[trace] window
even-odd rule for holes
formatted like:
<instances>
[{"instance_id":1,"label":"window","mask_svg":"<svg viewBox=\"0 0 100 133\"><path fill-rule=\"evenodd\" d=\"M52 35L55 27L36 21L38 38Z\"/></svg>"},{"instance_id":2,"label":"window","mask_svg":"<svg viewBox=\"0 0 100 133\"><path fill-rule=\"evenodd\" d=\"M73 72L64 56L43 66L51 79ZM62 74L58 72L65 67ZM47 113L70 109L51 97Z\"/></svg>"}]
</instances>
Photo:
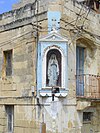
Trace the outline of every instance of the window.
<instances>
[{"instance_id":1,"label":"window","mask_svg":"<svg viewBox=\"0 0 100 133\"><path fill-rule=\"evenodd\" d=\"M14 111L14 106L10 105L6 105L5 108L7 116L7 132L9 133L13 133L13 117L14 113L13 115Z\"/></svg>"},{"instance_id":2,"label":"window","mask_svg":"<svg viewBox=\"0 0 100 133\"><path fill-rule=\"evenodd\" d=\"M11 76L12 74L12 50L7 50L9 51L4 51L4 74L7 76Z\"/></svg>"},{"instance_id":3,"label":"window","mask_svg":"<svg viewBox=\"0 0 100 133\"><path fill-rule=\"evenodd\" d=\"M76 92L77 96L83 96L84 94L84 48L82 47L77 46L76 49Z\"/></svg>"},{"instance_id":4,"label":"window","mask_svg":"<svg viewBox=\"0 0 100 133\"><path fill-rule=\"evenodd\" d=\"M91 112L83 112L83 122L87 122L91 121L91 120L93 113Z\"/></svg>"},{"instance_id":5,"label":"window","mask_svg":"<svg viewBox=\"0 0 100 133\"><path fill-rule=\"evenodd\" d=\"M53 50L49 50L47 54L47 66L46 71L47 69L46 74L46 85L50 87L55 86L61 86L61 53L56 49L51 49Z\"/></svg>"}]
</instances>

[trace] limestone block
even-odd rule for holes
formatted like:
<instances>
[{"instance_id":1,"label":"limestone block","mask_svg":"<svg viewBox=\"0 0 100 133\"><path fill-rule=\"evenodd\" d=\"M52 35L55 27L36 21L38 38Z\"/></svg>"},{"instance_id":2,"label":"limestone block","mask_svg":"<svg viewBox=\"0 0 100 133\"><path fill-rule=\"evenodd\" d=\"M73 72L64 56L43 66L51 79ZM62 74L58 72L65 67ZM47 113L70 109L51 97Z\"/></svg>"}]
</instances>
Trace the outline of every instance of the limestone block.
<instances>
[{"instance_id":1,"label":"limestone block","mask_svg":"<svg viewBox=\"0 0 100 133\"><path fill-rule=\"evenodd\" d=\"M24 128L20 126L18 127L15 126L14 131L14 133L19 133L17 132L21 133L24 133Z\"/></svg>"},{"instance_id":2,"label":"limestone block","mask_svg":"<svg viewBox=\"0 0 100 133\"><path fill-rule=\"evenodd\" d=\"M27 61L23 61L25 62L14 62L13 65L14 69L23 69L27 68Z\"/></svg>"},{"instance_id":3,"label":"limestone block","mask_svg":"<svg viewBox=\"0 0 100 133\"><path fill-rule=\"evenodd\" d=\"M5 132L5 128L7 127L4 126L0 126L0 131L1 133Z\"/></svg>"},{"instance_id":4,"label":"limestone block","mask_svg":"<svg viewBox=\"0 0 100 133\"><path fill-rule=\"evenodd\" d=\"M14 85L11 83L2 83L2 90L5 91L9 91L13 90L14 92L16 89L16 85L12 86Z\"/></svg>"},{"instance_id":5,"label":"limestone block","mask_svg":"<svg viewBox=\"0 0 100 133\"><path fill-rule=\"evenodd\" d=\"M15 69L13 70L14 74L14 75L19 76L20 76L20 79L23 74L23 76L27 75L27 68L22 68L24 69Z\"/></svg>"},{"instance_id":6,"label":"limestone block","mask_svg":"<svg viewBox=\"0 0 100 133\"><path fill-rule=\"evenodd\" d=\"M18 54L14 54L13 64L19 62L24 62L26 60L25 55L24 53L20 55Z\"/></svg>"},{"instance_id":7,"label":"limestone block","mask_svg":"<svg viewBox=\"0 0 100 133\"><path fill-rule=\"evenodd\" d=\"M82 110L86 108L87 107L91 106L91 102L84 101L82 102L83 101L78 101L77 104L77 110Z\"/></svg>"}]
</instances>

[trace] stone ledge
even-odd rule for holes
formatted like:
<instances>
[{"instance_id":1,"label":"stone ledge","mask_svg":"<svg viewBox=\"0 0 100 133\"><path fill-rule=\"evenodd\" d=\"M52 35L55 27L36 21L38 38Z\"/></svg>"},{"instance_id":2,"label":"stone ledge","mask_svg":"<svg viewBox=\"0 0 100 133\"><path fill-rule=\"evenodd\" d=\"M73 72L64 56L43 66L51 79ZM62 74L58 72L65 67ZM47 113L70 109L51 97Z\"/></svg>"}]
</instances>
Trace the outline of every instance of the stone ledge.
<instances>
[{"instance_id":1,"label":"stone ledge","mask_svg":"<svg viewBox=\"0 0 100 133\"><path fill-rule=\"evenodd\" d=\"M24 18L16 20L17 21L13 21L10 23L6 23L8 24L2 25L0 27L0 32L6 31L14 29L25 26L30 24L35 27L37 26L34 24L32 24L34 18L34 22L36 22L36 14L33 16ZM40 17L39 20L40 22L41 18L40 16L43 15L42 20L44 16L44 19L46 19L45 14L48 12L44 11L46 12L43 12L39 14L38 13L38 17ZM39 26L38 25L38 27L39 27Z\"/></svg>"}]
</instances>

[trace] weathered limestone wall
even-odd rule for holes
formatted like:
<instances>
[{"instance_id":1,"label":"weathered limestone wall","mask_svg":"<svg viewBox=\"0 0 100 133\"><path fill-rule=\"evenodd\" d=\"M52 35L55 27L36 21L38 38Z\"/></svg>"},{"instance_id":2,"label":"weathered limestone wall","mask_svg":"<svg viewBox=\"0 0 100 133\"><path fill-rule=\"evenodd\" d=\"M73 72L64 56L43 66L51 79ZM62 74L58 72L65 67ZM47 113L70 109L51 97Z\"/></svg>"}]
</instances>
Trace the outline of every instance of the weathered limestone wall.
<instances>
[{"instance_id":1,"label":"weathered limestone wall","mask_svg":"<svg viewBox=\"0 0 100 133\"><path fill-rule=\"evenodd\" d=\"M6 122L5 111L3 104L1 107L0 105L0 132L6 131L5 130L6 126Z\"/></svg>"},{"instance_id":2,"label":"weathered limestone wall","mask_svg":"<svg viewBox=\"0 0 100 133\"><path fill-rule=\"evenodd\" d=\"M37 29L36 22L36 18L35 14L37 13L36 9L36 5L32 4L33 5L29 4L27 5L17 10L17 9L14 10L7 13L2 14L0 17L0 69L0 115L0 131L2 132L6 132L7 130L7 118L5 110L5 105L14 105L14 133L20 132L23 133L28 133L32 132L39 133L41 123L35 120L36 114L36 102L33 96L32 92L32 88L33 86L35 91L36 89L36 59L37 61L36 55L37 57L36 50L36 35ZM3 59L4 59L3 55L3 51L9 50L12 49L13 51L12 66L12 76L10 77L6 77L2 74L3 64ZM42 14L38 15L38 21L40 21L39 26L43 23L43 27L47 25L47 21L44 21L46 17L45 12ZM43 34L45 34L45 31L43 31ZM42 32L41 30L40 35Z\"/></svg>"},{"instance_id":3,"label":"weathered limestone wall","mask_svg":"<svg viewBox=\"0 0 100 133\"><path fill-rule=\"evenodd\" d=\"M37 7L36 2L34 3L35 2L27 4L26 5L18 9L13 10L2 14L0 16L0 33L4 31L8 31L10 28L10 30L16 28L21 27L25 25L28 25L30 23L36 30L37 26L37 19L40 22L46 20L47 18L47 9L45 8L41 9L41 7L37 12ZM38 28L42 27L40 26L42 25L38 23ZM38 12L38 16L36 15ZM40 5L39 3L39 5L38 8Z\"/></svg>"},{"instance_id":4,"label":"weathered limestone wall","mask_svg":"<svg viewBox=\"0 0 100 133\"><path fill-rule=\"evenodd\" d=\"M35 115L36 107L29 104L23 105L19 104L21 105L15 105L14 108L14 133L20 132L21 133L28 133L32 132L39 133L40 129L40 126L41 124L35 121ZM0 132L7 132L8 128L7 130L7 115L5 111L5 106L1 106L0 104ZM27 102L30 102L28 99Z\"/></svg>"},{"instance_id":5,"label":"weathered limestone wall","mask_svg":"<svg viewBox=\"0 0 100 133\"><path fill-rule=\"evenodd\" d=\"M36 91L36 38L34 37L36 33L36 29L33 29L33 26L29 24L29 25L24 26L17 28L15 23L12 23L11 25L6 27L8 31L3 31L5 30L4 28L0 34L0 132L7 132L7 116L5 110L5 105L14 105L14 133L20 132L22 133L27 132L25 133L32 132L38 133L40 129L40 125L39 123L35 121L35 106L36 102L33 96L32 92L32 88L33 86ZM11 49L13 50L12 65L12 75L11 77L7 77L2 73L4 60L3 51L9 50ZM11 26L12 24L14 28L12 29L11 30ZM7 22L6 22L2 24L8 23L8 19Z\"/></svg>"},{"instance_id":6,"label":"weathered limestone wall","mask_svg":"<svg viewBox=\"0 0 100 133\"><path fill-rule=\"evenodd\" d=\"M76 81L75 77L76 73L76 47L77 45L85 48L85 65L84 63L85 74L92 74L97 75L99 70L98 67L100 63L98 62L99 58L98 57L98 52L99 54L98 48L100 44L99 37L99 30L100 26L99 22L100 18L96 13L85 8L77 4L74 6L72 1L65 1L67 2L61 1L54 2L54 1L49 4L49 6L48 10L51 11L61 11L62 15L62 17L60 23L60 28L59 32L63 35L69 39L68 44L68 86L69 90L68 95L65 101L65 104L63 100L62 105L59 106L63 108L60 110L58 106L57 106L55 110L49 107L44 107L46 111L44 111L45 117L44 119L47 124L47 130L51 130L51 132L57 132L66 133L64 132L71 133L82 133L86 132L88 133L93 130L93 131L97 131L98 120L97 116L95 119L95 115L100 115L96 113L98 112L93 111L94 115L92 118L93 119L91 123L83 124L83 113L85 110L85 108L91 106L90 102L85 101L87 102L82 101L82 106L80 111L77 111L80 109L76 107L78 103L76 100ZM51 115L49 112L53 112L51 111L56 112ZM80 29L81 26L83 26L83 29ZM49 122L52 121L52 124ZM63 5L62 7L59 5ZM99 133L100 129L98 129ZM59 102L57 103L60 103L60 99ZM82 17L79 16L82 15ZM87 111L89 111L88 108ZM62 122L62 123L59 122L63 121ZM53 117L54 114L54 119ZM63 117L58 117L61 116Z\"/></svg>"},{"instance_id":7,"label":"weathered limestone wall","mask_svg":"<svg viewBox=\"0 0 100 133\"><path fill-rule=\"evenodd\" d=\"M68 37L68 86L69 90L68 95L65 99L58 99L54 102L46 102L50 105L46 105L38 106L36 104L36 98L33 97L31 87L34 86L36 90L36 59L37 61L36 54L36 37L35 39L36 34L37 26L27 24L30 23L36 24L37 5L35 4L28 4L28 0L24 0L18 4L13 7L13 11L0 15L0 132L6 131L6 125L5 127L6 118L4 105L9 105L7 104L15 105L14 110L14 133L29 133L33 132L35 133L39 133L40 129L40 124L45 121L48 133L85 133L83 132L89 133L91 127L96 131L97 126L99 122L98 117L93 117L94 123L85 125L83 123L82 116L84 109L88 104L88 102L84 103L81 110L77 107L76 92L76 81L75 77L76 73L76 47L77 45L86 47L85 56L85 73L100 74L100 47L99 49L100 42L99 38L100 20L100 16L95 13L91 11L89 13L88 9L82 7L76 3L74 6L72 1L56 0L57 1L47 0L41 0L39 3L39 8L38 23L42 28L39 29L39 35L42 36L47 33L47 12L44 11L61 11L61 15L60 28L59 32L66 37ZM13 72L12 77L8 78L3 75L2 76L3 58L3 51L13 49ZM98 111L93 115L99 116L100 112L98 108ZM100 129L98 125L98 133L100 132ZM43 105L46 101L45 98ZM35 1L30 1L32 3ZM24 5L27 3L26 7ZM78 16L82 15L82 17ZM88 105L91 106L91 104ZM94 124L94 126L91 125Z\"/></svg>"},{"instance_id":8,"label":"weathered limestone wall","mask_svg":"<svg viewBox=\"0 0 100 133\"><path fill-rule=\"evenodd\" d=\"M13 5L12 4L13 9L17 9L22 7L26 5L26 4L33 3L36 1L34 0L20 0L19 2Z\"/></svg>"},{"instance_id":9,"label":"weathered limestone wall","mask_svg":"<svg viewBox=\"0 0 100 133\"><path fill-rule=\"evenodd\" d=\"M98 59L97 61L98 71L98 75L100 75L100 48L98 48L98 57L97 55Z\"/></svg>"},{"instance_id":10,"label":"weathered limestone wall","mask_svg":"<svg viewBox=\"0 0 100 133\"><path fill-rule=\"evenodd\" d=\"M20 20L20 19L30 17L36 14L36 3L32 3L34 4L28 4L25 6L19 9L17 9L4 13L0 15L0 25L4 24L2 25L4 25L8 23L15 22L17 20L21 21Z\"/></svg>"},{"instance_id":11,"label":"weathered limestone wall","mask_svg":"<svg viewBox=\"0 0 100 133\"><path fill-rule=\"evenodd\" d=\"M34 37L32 29L32 26L29 25L24 27L6 32L1 33L0 36L0 48L1 46L0 53L0 123L0 131L2 132L6 132L7 130L7 122L5 109L5 105L17 105L15 106L14 107L14 132L26 132L26 133L34 131L34 132L38 133L39 131L38 124L33 124L35 123L35 119L33 115L35 115L34 111L35 105L34 107L35 103L32 93L32 89L31 88L33 85L35 90L36 88L36 40ZM3 64L3 59L4 59L3 55L3 51L9 50L12 49L13 51L12 64L12 76L10 77L6 77L2 74ZM29 97L29 100L27 100L27 97ZM31 119L29 118L30 116L31 118ZM28 104L29 102L29 106ZM22 111L23 109L23 113Z\"/></svg>"},{"instance_id":12,"label":"weathered limestone wall","mask_svg":"<svg viewBox=\"0 0 100 133\"><path fill-rule=\"evenodd\" d=\"M77 45L85 48L85 74L92 74L97 75L99 70L98 67L99 66L98 59L98 48L100 44L99 37L99 30L100 26L99 22L100 18L94 11L90 11L86 8L82 7L76 3L75 6L74 6L72 1L65 1L67 2L61 1L54 1L49 4L49 6L48 10L51 11L62 11L62 17L60 23L60 28L59 32L63 35L69 39L68 46L68 84L69 92L67 97L65 101L66 105L65 107L64 104L64 100L62 103L62 107L61 105L59 106L63 108L60 111L59 107L56 107L55 112L51 117L49 112L52 112L52 110L49 106L48 108L44 107L46 111L44 111L45 117L44 119L47 124L47 130L51 130L51 132L57 132L66 133L64 132L71 133L82 133L86 132L88 133L93 130L93 131L97 131L97 124L98 126L97 118L94 117L98 114L94 110L94 115L92 122L88 124L83 124L83 113L85 108L89 106L91 106L92 105L88 102L80 101L83 102L82 109L78 112L76 97L76 82L75 78L76 72L76 47ZM81 26L83 26L83 29L81 29ZM51 120L53 124L50 123ZM63 5L62 7L59 5ZM62 118L60 117L58 116L62 116ZM57 103L60 103L60 99L59 102ZM83 15L82 16L82 17L79 16ZM62 113L62 114L59 113L63 112ZM59 122L63 121L62 122L62 123ZM58 112L56 111L59 110ZM54 119L53 117L54 114ZM63 122L63 127L62 125Z\"/></svg>"},{"instance_id":13,"label":"weathered limestone wall","mask_svg":"<svg viewBox=\"0 0 100 133\"><path fill-rule=\"evenodd\" d=\"M48 9L49 4L52 2L56 2L56 4L58 0L52 1L54 0L40 0L38 1L39 5L39 9L44 10L47 9ZM18 3L13 5L13 9L17 9L22 7L26 5L27 4L37 2L37 0L20 0L20 2L18 2ZM63 0L61 0L61 1L62 1ZM39 11L40 11L41 10L39 10Z\"/></svg>"},{"instance_id":14,"label":"weathered limestone wall","mask_svg":"<svg viewBox=\"0 0 100 133\"><path fill-rule=\"evenodd\" d=\"M97 13L93 11L88 9L88 8L83 7L80 5L76 3L75 4L74 6L73 1L69 0L71 1L64 2L63 6L62 19L63 19L68 22L70 23L68 24L69 23L65 23L69 25L68 26L64 28L69 28L70 30L70 26L74 26L73 25L77 27L75 28L80 28L78 27L83 26L84 30L82 31L86 30L88 34L89 31L92 35L92 32L95 36L95 34L99 36L99 31L100 25L99 20L100 22L100 17Z\"/></svg>"},{"instance_id":15,"label":"weathered limestone wall","mask_svg":"<svg viewBox=\"0 0 100 133\"><path fill-rule=\"evenodd\" d=\"M15 110L14 121L15 119L14 124L14 133L20 132L23 133L27 133L34 132L38 133L39 132L40 124L39 123L35 121L35 115L36 107L31 105L26 106L28 105L27 104L23 106L21 105L19 105L15 106Z\"/></svg>"},{"instance_id":16,"label":"weathered limestone wall","mask_svg":"<svg viewBox=\"0 0 100 133\"><path fill-rule=\"evenodd\" d=\"M71 107L71 104L66 103L64 106L63 101L57 100L59 101L52 102L51 105L47 106L44 106L43 109L42 113L45 115L43 115L44 117L44 123L46 123L47 131L47 133L61 133L59 132L64 133L68 133L66 132L71 133L71 132L74 133L72 132L77 133L81 133L81 128L82 124L81 126L82 120L81 113L78 113L76 110L76 108L73 104Z\"/></svg>"},{"instance_id":17,"label":"weathered limestone wall","mask_svg":"<svg viewBox=\"0 0 100 133\"><path fill-rule=\"evenodd\" d=\"M76 45L79 46L84 47L84 74L92 74L97 75L98 73L98 64L97 66L98 58L98 49L96 45L95 45L93 40L89 40L84 37L85 38L81 38L77 40Z\"/></svg>"},{"instance_id":18,"label":"weathered limestone wall","mask_svg":"<svg viewBox=\"0 0 100 133\"><path fill-rule=\"evenodd\" d=\"M36 81L36 71L35 73L36 65L36 45L35 41L36 41L33 35L32 31L32 27L31 26L27 26L20 29L18 29L7 32L1 34L1 38L0 39L1 45L3 45L0 51L0 61L1 67L0 65L1 72L1 76L0 74L1 80L0 79L1 91L0 89L1 96L5 96L7 92L7 96L30 96L31 86L37 86L35 85ZM12 65L13 63L12 70L12 77L6 77L2 74L3 64L3 51L10 50L8 49L12 49L13 50ZM7 36L6 38L4 37Z\"/></svg>"},{"instance_id":19,"label":"weathered limestone wall","mask_svg":"<svg viewBox=\"0 0 100 133\"><path fill-rule=\"evenodd\" d=\"M100 104L97 104L97 115L94 117L98 120L94 121L97 122L97 129L98 133L100 132L100 123L99 125L100 121Z\"/></svg>"}]
</instances>

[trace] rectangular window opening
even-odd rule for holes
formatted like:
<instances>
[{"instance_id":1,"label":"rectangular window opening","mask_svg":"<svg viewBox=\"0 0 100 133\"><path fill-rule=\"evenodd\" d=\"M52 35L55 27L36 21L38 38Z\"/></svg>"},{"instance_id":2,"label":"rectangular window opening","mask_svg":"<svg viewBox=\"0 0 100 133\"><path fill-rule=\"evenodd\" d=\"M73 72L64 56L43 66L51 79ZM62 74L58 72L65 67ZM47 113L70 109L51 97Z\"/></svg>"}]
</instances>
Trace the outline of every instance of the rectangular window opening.
<instances>
[{"instance_id":1,"label":"rectangular window opening","mask_svg":"<svg viewBox=\"0 0 100 133\"><path fill-rule=\"evenodd\" d=\"M77 96L84 96L84 48L82 47L77 46L76 49L76 92Z\"/></svg>"},{"instance_id":2,"label":"rectangular window opening","mask_svg":"<svg viewBox=\"0 0 100 133\"><path fill-rule=\"evenodd\" d=\"M12 105L6 105L5 108L7 116L7 132L9 133L13 133L13 127L14 123L13 125L14 119L14 106Z\"/></svg>"},{"instance_id":3,"label":"rectangular window opening","mask_svg":"<svg viewBox=\"0 0 100 133\"><path fill-rule=\"evenodd\" d=\"M93 114L92 112L83 112L83 122L90 122L92 118Z\"/></svg>"},{"instance_id":4,"label":"rectangular window opening","mask_svg":"<svg viewBox=\"0 0 100 133\"><path fill-rule=\"evenodd\" d=\"M12 74L12 50L10 50L2 52L4 53L4 67L5 75L7 76L11 76Z\"/></svg>"}]
</instances>

